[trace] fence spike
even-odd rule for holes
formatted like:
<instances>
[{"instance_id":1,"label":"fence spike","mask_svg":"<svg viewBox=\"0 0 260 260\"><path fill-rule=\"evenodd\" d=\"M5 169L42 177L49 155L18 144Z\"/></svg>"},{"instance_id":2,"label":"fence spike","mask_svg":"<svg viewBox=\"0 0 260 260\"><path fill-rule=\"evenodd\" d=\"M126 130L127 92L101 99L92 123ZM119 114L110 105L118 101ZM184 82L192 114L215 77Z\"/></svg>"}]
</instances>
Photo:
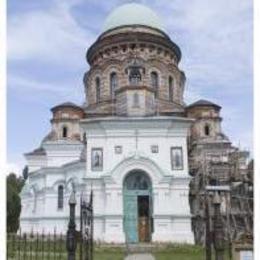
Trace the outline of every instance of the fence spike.
<instances>
[{"instance_id":1,"label":"fence spike","mask_svg":"<svg viewBox=\"0 0 260 260\"><path fill-rule=\"evenodd\" d=\"M39 244L39 235L37 231L36 236L36 247L35 254L36 260L38 258Z\"/></svg>"},{"instance_id":2,"label":"fence spike","mask_svg":"<svg viewBox=\"0 0 260 260\"><path fill-rule=\"evenodd\" d=\"M27 238L26 233L24 233L24 249L23 256L23 260L26 260L27 253L26 255L27 251L26 253L27 249L27 240L26 242Z\"/></svg>"},{"instance_id":3,"label":"fence spike","mask_svg":"<svg viewBox=\"0 0 260 260\"><path fill-rule=\"evenodd\" d=\"M48 260L50 260L50 248L51 250L50 245L50 233L49 231L48 238L48 247L47 245L48 249L47 247L48 255Z\"/></svg>"},{"instance_id":4,"label":"fence spike","mask_svg":"<svg viewBox=\"0 0 260 260\"><path fill-rule=\"evenodd\" d=\"M41 243L42 249L41 247L42 255L41 253L42 257L42 260L44 260L44 242L45 244L44 237L44 227L42 230L42 245Z\"/></svg>"},{"instance_id":5,"label":"fence spike","mask_svg":"<svg viewBox=\"0 0 260 260\"><path fill-rule=\"evenodd\" d=\"M59 260L61 260L62 244L62 235L60 232L59 241Z\"/></svg>"},{"instance_id":6,"label":"fence spike","mask_svg":"<svg viewBox=\"0 0 260 260\"><path fill-rule=\"evenodd\" d=\"M54 256L54 260L56 259L56 227L55 225L54 231L53 244L53 250Z\"/></svg>"},{"instance_id":7,"label":"fence spike","mask_svg":"<svg viewBox=\"0 0 260 260\"><path fill-rule=\"evenodd\" d=\"M16 234L14 232L12 235L12 254L15 258L15 240L16 236L15 238Z\"/></svg>"},{"instance_id":8,"label":"fence spike","mask_svg":"<svg viewBox=\"0 0 260 260\"><path fill-rule=\"evenodd\" d=\"M9 234L7 232L7 259L9 256Z\"/></svg>"},{"instance_id":9,"label":"fence spike","mask_svg":"<svg viewBox=\"0 0 260 260\"><path fill-rule=\"evenodd\" d=\"M29 242L29 251L30 259L32 260L32 248L33 234L33 227L31 230L31 234L30 234L28 242Z\"/></svg>"},{"instance_id":10,"label":"fence spike","mask_svg":"<svg viewBox=\"0 0 260 260\"><path fill-rule=\"evenodd\" d=\"M21 250L21 240L22 232L20 227L19 232L19 238L18 251L18 260L22 259L21 258L21 254L20 256Z\"/></svg>"}]
</instances>

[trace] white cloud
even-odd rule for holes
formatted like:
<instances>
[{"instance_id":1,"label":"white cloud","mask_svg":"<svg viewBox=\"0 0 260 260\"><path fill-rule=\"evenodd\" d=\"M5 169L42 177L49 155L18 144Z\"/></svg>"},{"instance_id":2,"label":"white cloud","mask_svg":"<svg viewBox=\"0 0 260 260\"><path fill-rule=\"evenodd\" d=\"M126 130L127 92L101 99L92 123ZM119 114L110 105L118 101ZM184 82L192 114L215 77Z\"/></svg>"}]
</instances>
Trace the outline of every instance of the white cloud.
<instances>
[{"instance_id":1,"label":"white cloud","mask_svg":"<svg viewBox=\"0 0 260 260\"><path fill-rule=\"evenodd\" d=\"M53 81L46 81L34 79L32 77L28 77L15 75L10 75L8 78L9 91L15 91L20 94L19 96L24 100L29 100L45 106L45 107L49 107L50 103L55 104L52 102L62 102L66 101L83 102L84 96L83 84L80 81L80 87L77 87L76 81L70 80L63 80L61 79L55 82Z\"/></svg>"},{"instance_id":2,"label":"white cloud","mask_svg":"<svg viewBox=\"0 0 260 260\"><path fill-rule=\"evenodd\" d=\"M180 44L183 53L183 57L181 65L190 79L191 84L197 81L201 81L205 84L200 87L215 87L215 83L227 86L231 88L234 82L241 82L242 77L246 78L253 68L252 59L252 1L245 0L235 1L227 0L210 1L206 0L188 1L177 0L169 2L165 0L156 1L154 9L159 11L164 19L166 26L173 40ZM170 8L165 8L166 4Z\"/></svg>"},{"instance_id":3,"label":"white cloud","mask_svg":"<svg viewBox=\"0 0 260 260\"><path fill-rule=\"evenodd\" d=\"M71 8L79 1L56 1L56 5L52 6L52 8L43 10L34 10L29 12L9 15L8 28L8 59L12 61L19 60L27 61L31 59L38 61L50 61L48 62L63 64L67 66L76 66L83 61L86 49L94 39L94 35L90 32L80 27L72 16L71 13Z\"/></svg>"},{"instance_id":4,"label":"white cloud","mask_svg":"<svg viewBox=\"0 0 260 260\"><path fill-rule=\"evenodd\" d=\"M14 77L15 76L10 76L8 79L8 83L12 89L13 87L21 89L23 91L31 91L31 90L39 92L43 91L44 92L48 91L54 94L58 94L67 93L69 90L68 86L60 86L53 83L54 82L48 83L44 82L40 82L36 80L30 79L23 77L18 76Z\"/></svg>"}]
</instances>

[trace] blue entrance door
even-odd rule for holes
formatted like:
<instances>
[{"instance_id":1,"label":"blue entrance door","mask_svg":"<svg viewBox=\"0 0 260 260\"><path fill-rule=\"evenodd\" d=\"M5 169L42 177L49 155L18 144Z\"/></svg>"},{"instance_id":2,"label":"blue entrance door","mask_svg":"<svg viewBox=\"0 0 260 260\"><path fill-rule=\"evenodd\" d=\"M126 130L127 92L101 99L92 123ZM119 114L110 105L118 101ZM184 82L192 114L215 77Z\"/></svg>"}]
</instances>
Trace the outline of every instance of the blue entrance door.
<instances>
[{"instance_id":1,"label":"blue entrance door","mask_svg":"<svg viewBox=\"0 0 260 260\"><path fill-rule=\"evenodd\" d=\"M125 194L124 197L124 226L125 230L126 238L127 243L137 243L138 241L138 223L137 204L137 196L134 194Z\"/></svg>"},{"instance_id":2,"label":"blue entrance door","mask_svg":"<svg viewBox=\"0 0 260 260\"><path fill-rule=\"evenodd\" d=\"M142 241L139 236L141 232L140 227L140 209L138 199L141 196L145 196L149 198L148 202L150 203L149 209L152 209L151 196L151 183L149 178L144 172L140 171L136 171L129 173L124 182L124 186L123 190L124 194L123 196L124 208L124 230L126 238L126 243L137 243ZM148 218L149 219L147 223L151 222L152 211L150 212ZM151 228L149 228L150 232L151 234ZM147 235L150 237L150 234Z\"/></svg>"}]
</instances>

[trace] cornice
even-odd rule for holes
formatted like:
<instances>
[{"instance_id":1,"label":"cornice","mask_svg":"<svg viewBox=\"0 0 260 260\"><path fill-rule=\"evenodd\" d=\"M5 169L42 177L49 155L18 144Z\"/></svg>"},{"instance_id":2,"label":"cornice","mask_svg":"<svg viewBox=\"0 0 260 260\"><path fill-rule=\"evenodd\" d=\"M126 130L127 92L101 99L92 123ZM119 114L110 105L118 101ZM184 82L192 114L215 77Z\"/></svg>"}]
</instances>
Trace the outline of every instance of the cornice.
<instances>
[{"instance_id":1,"label":"cornice","mask_svg":"<svg viewBox=\"0 0 260 260\"><path fill-rule=\"evenodd\" d=\"M160 46L170 50L171 51L175 54L177 58L177 62L179 62L181 58L181 51L177 44L175 44L168 36L167 38L162 36L150 33L144 32L118 32L120 33L109 35L108 36L101 38L100 36L97 40L88 50L86 56L87 60L89 64L92 64L92 59L96 52L101 50L105 47L116 45L128 44L132 42L140 44L144 43L145 44L149 44L160 45Z\"/></svg>"}]
</instances>

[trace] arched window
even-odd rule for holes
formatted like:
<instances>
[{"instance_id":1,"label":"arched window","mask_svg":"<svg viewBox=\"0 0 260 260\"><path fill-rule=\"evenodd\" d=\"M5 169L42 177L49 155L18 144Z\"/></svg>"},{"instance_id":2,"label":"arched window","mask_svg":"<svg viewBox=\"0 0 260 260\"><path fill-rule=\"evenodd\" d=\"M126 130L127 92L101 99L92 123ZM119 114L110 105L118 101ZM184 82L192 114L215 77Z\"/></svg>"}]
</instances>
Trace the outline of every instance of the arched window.
<instances>
[{"instance_id":1,"label":"arched window","mask_svg":"<svg viewBox=\"0 0 260 260\"><path fill-rule=\"evenodd\" d=\"M136 171L138 172L134 172L127 176L124 182L124 188L127 190L148 190L151 186L150 180L148 176L142 172Z\"/></svg>"},{"instance_id":2,"label":"arched window","mask_svg":"<svg viewBox=\"0 0 260 260\"><path fill-rule=\"evenodd\" d=\"M206 126L205 124L204 130L204 134L207 136L211 135L210 134L210 128L208 124Z\"/></svg>"},{"instance_id":3,"label":"arched window","mask_svg":"<svg viewBox=\"0 0 260 260\"><path fill-rule=\"evenodd\" d=\"M96 78L96 102L97 104L100 100L100 78Z\"/></svg>"},{"instance_id":4,"label":"arched window","mask_svg":"<svg viewBox=\"0 0 260 260\"><path fill-rule=\"evenodd\" d=\"M138 67L134 66L133 66L130 71L129 78L130 85L138 85L142 79L142 77Z\"/></svg>"},{"instance_id":5,"label":"arched window","mask_svg":"<svg viewBox=\"0 0 260 260\"><path fill-rule=\"evenodd\" d=\"M58 188L58 209L63 209L64 195L64 187L61 185L59 185Z\"/></svg>"},{"instance_id":6,"label":"arched window","mask_svg":"<svg viewBox=\"0 0 260 260\"><path fill-rule=\"evenodd\" d=\"M32 187L32 188L31 192L33 196L33 200L32 211L34 214L36 212L37 204L37 193L35 187Z\"/></svg>"},{"instance_id":7,"label":"arched window","mask_svg":"<svg viewBox=\"0 0 260 260\"><path fill-rule=\"evenodd\" d=\"M68 134L68 130L66 126L65 125L62 129L62 136L63 138L67 138Z\"/></svg>"},{"instance_id":8,"label":"arched window","mask_svg":"<svg viewBox=\"0 0 260 260\"><path fill-rule=\"evenodd\" d=\"M156 97L158 96L158 92L159 82L158 73L153 71L152 73L151 71L151 84L155 91L155 95Z\"/></svg>"},{"instance_id":9,"label":"arched window","mask_svg":"<svg viewBox=\"0 0 260 260\"><path fill-rule=\"evenodd\" d=\"M168 81L169 87L169 100L172 101L173 101L173 79L170 75L169 79L169 83Z\"/></svg>"},{"instance_id":10,"label":"arched window","mask_svg":"<svg viewBox=\"0 0 260 260\"><path fill-rule=\"evenodd\" d=\"M114 72L113 71L110 75L110 94L113 99L114 97L114 92L117 87L117 74Z\"/></svg>"}]
</instances>

